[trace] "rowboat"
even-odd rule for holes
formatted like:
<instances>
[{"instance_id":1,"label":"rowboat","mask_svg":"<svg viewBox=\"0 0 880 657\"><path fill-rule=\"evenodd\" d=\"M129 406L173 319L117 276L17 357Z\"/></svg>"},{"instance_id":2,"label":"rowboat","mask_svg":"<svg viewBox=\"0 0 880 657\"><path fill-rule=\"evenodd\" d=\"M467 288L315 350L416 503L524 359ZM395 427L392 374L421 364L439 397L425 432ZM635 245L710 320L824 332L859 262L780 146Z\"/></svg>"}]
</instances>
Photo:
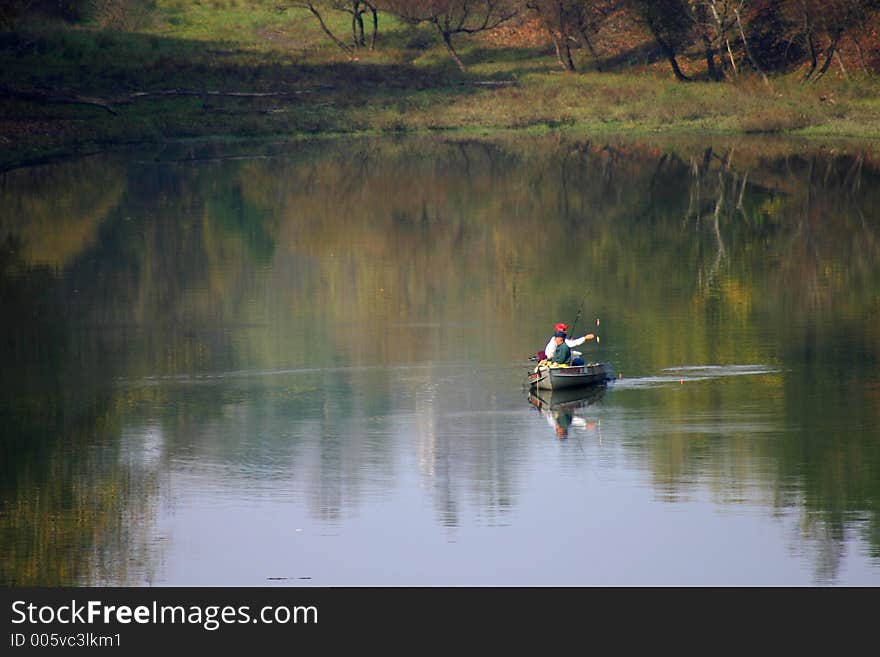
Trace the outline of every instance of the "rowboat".
<instances>
[{"instance_id":1,"label":"rowboat","mask_svg":"<svg viewBox=\"0 0 880 657\"><path fill-rule=\"evenodd\" d=\"M592 363L574 366L550 366L541 363L528 373L528 380L530 387L546 390L556 390L604 384L611 379L610 370L605 363Z\"/></svg>"}]
</instances>

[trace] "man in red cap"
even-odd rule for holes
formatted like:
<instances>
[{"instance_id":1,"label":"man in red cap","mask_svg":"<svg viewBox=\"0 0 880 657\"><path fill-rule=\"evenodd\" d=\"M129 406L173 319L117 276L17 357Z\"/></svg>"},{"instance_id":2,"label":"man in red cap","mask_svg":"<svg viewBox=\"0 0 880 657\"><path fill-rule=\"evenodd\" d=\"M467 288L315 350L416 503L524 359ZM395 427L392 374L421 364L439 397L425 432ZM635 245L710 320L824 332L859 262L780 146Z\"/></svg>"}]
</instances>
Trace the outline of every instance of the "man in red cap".
<instances>
[{"instance_id":1,"label":"man in red cap","mask_svg":"<svg viewBox=\"0 0 880 657\"><path fill-rule=\"evenodd\" d=\"M568 325L564 323L557 323L554 327L554 334L550 339L544 351L547 360L553 360L557 344L556 338L559 337L567 338ZM571 348L581 345L586 341L594 339L595 335L591 333L576 339L564 339L565 343Z\"/></svg>"}]
</instances>

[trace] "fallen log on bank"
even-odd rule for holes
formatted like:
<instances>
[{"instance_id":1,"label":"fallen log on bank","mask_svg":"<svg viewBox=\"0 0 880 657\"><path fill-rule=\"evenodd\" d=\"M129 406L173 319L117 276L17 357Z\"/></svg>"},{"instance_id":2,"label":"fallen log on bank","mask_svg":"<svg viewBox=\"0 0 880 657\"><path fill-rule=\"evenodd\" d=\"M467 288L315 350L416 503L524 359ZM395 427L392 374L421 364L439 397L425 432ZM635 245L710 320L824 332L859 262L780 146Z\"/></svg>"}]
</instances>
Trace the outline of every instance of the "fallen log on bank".
<instances>
[{"instance_id":1,"label":"fallen log on bank","mask_svg":"<svg viewBox=\"0 0 880 657\"><path fill-rule=\"evenodd\" d=\"M264 98L296 96L310 91L302 90L290 92L252 92L209 90L171 89L135 92L110 98L93 97L61 92L57 93L50 93L42 91L13 89L5 86L0 86L0 97L4 97L44 103L63 104L74 104L98 107L114 115L118 114L114 106L131 104L140 99L150 97L188 96L203 97Z\"/></svg>"},{"instance_id":2,"label":"fallen log on bank","mask_svg":"<svg viewBox=\"0 0 880 657\"><path fill-rule=\"evenodd\" d=\"M0 97L4 97L36 102L42 103L63 104L71 104L95 106L105 110L113 115L117 115L117 113L110 103L104 99L78 95L56 94L51 94L34 90L18 90L9 88L4 86L0 86Z\"/></svg>"}]
</instances>

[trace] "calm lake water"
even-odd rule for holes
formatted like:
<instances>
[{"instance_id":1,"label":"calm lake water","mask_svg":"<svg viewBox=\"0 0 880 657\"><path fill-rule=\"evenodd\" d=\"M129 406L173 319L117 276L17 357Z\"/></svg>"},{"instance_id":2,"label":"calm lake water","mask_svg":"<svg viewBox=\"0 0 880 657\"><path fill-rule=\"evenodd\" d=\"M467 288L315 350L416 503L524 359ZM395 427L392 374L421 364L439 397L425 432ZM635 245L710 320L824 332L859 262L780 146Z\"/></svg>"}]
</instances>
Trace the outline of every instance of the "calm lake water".
<instances>
[{"instance_id":1,"label":"calm lake water","mask_svg":"<svg viewBox=\"0 0 880 657\"><path fill-rule=\"evenodd\" d=\"M250 146L188 145L46 165L0 173L0 440L0 582L11 585L880 585L880 161L868 146L762 142L639 143L561 137L522 137L487 141L427 139L339 141ZM609 363L617 378L605 388L569 395L530 396L524 376L556 322L575 323L574 332L601 336L581 348L587 360Z\"/></svg>"}]
</instances>

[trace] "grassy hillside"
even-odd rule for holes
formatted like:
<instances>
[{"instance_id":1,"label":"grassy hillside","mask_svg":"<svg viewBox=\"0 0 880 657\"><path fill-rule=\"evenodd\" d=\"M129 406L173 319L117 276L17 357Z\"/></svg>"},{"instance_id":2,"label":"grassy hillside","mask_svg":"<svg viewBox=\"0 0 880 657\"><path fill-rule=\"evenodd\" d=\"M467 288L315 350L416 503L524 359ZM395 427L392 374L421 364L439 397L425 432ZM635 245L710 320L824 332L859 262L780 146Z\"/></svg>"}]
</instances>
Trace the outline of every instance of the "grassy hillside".
<instances>
[{"instance_id":1,"label":"grassy hillside","mask_svg":"<svg viewBox=\"0 0 880 657\"><path fill-rule=\"evenodd\" d=\"M591 71L586 55L578 52L580 73L564 73L557 65L550 46L538 38L489 35L461 38L457 44L468 71L458 71L433 32L381 16L377 49L358 49L352 58L333 44L307 10L278 10L275 3L255 0L157 0L151 11L94 14L77 25L43 17L23 18L0 35L0 168L52 153L103 148L113 144L185 138L298 137L312 135L450 130L481 131L569 129L585 133L674 131L717 133L766 132L875 139L880 137L880 80L837 69L816 83L802 84L797 73L772 78L769 86L756 76L743 76L735 83L675 83L660 55L644 43L622 45L618 52L606 53L606 72ZM326 14L331 30L346 39L352 30L348 16L338 12Z\"/></svg>"}]
</instances>

